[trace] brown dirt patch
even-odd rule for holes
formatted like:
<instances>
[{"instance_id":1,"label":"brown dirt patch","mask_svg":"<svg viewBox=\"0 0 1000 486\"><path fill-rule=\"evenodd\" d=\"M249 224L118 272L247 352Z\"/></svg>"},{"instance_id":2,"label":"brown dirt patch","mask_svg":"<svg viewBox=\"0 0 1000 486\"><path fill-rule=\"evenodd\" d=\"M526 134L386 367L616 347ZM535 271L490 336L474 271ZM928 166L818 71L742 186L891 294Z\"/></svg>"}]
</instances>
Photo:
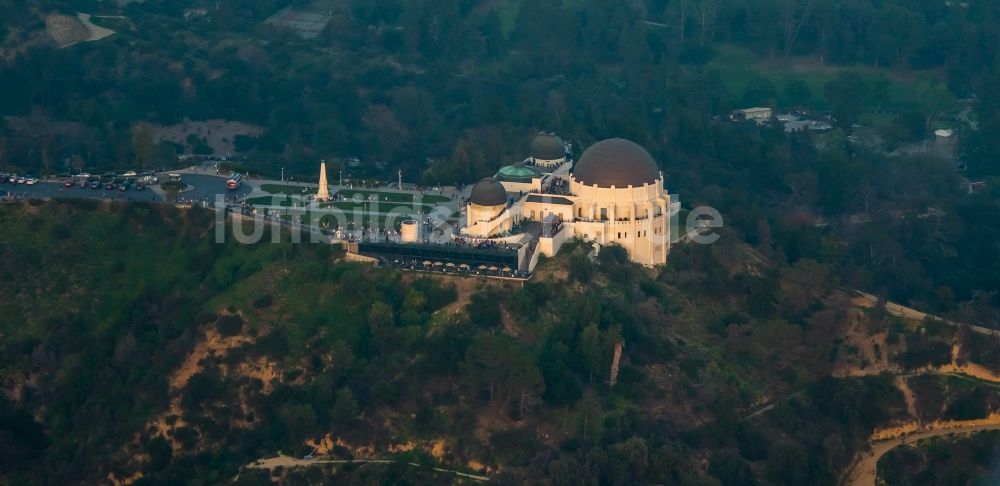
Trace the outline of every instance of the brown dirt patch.
<instances>
[{"instance_id":1,"label":"brown dirt patch","mask_svg":"<svg viewBox=\"0 0 1000 486\"><path fill-rule=\"evenodd\" d=\"M218 119L213 119L202 121L193 121L185 119L182 123L167 126L154 124L149 125L155 142L168 141L183 145L187 148L189 153L191 148L187 142L188 135L193 135L206 140L207 145L211 146L216 154L235 152L233 141L237 135L258 136L264 131L262 127L240 122Z\"/></svg>"},{"instance_id":2,"label":"brown dirt patch","mask_svg":"<svg viewBox=\"0 0 1000 486\"><path fill-rule=\"evenodd\" d=\"M90 38L90 32L78 17L58 14L50 14L45 17L46 31L59 47L65 47Z\"/></svg>"}]
</instances>

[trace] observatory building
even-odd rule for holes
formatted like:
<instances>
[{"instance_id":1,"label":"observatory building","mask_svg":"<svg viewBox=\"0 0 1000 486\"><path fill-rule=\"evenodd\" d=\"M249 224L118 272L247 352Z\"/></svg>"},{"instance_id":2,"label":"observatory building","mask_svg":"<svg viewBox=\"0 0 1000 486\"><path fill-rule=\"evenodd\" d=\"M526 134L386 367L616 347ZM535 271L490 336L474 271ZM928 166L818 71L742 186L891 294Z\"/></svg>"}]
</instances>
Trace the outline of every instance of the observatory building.
<instances>
[{"instance_id":1,"label":"observatory building","mask_svg":"<svg viewBox=\"0 0 1000 486\"><path fill-rule=\"evenodd\" d=\"M678 206L664 187L663 175L651 155L636 143L618 138L600 141L589 147L575 164L567 155L567 146L557 135L542 133L532 142L530 155L525 161L501 168L495 176L481 180L471 187L465 208L465 225L460 236L477 242L516 243L530 245L535 248L532 265L539 255L553 256L566 241L577 238L594 243L596 248L612 244L623 246L632 261L648 266L665 264L670 250L670 220Z\"/></svg>"}]
</instances>

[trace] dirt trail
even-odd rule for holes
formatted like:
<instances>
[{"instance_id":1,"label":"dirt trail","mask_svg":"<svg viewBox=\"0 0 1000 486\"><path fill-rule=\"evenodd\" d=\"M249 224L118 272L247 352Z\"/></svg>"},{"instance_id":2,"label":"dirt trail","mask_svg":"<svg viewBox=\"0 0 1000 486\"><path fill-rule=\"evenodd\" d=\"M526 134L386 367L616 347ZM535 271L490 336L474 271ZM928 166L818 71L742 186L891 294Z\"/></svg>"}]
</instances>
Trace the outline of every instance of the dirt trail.
<instances>
[{"instance_id":1,"label":"dirt trail","mask_svg":"<svg viewBox=\"0 0 1000 486\"><path fill-rule=\"evenodd\" d=\"M116 33L115 31L96 25L91 22L92 15L83 13L77 13L76 17L58 14L47 15L45 19L47 31L60 48L66 48L82 42L91 42L103 39Z\"/></svg>"},{"instance_id":2,"label":"dirt trail","mask_svg":"<svg viewBox=\"0 0 1000 486\"><path fill-rule=\"evenodd\" d=\"M181 444L173 438L173 431L186 425L181 407L182 391L192 377L203 370L202 360L212 357L223 356L231 349L253 342L253 338L245 335L221 336L214 327L208 326L204 332L204 338L198 341L169 380L171 398L167 410L151 420L149 426L156 430L155 435L162 435L171 446L175 454L181 451ZM275 381L280 381L280 376L274 364L261 358L254 360L241 362L230 371L225 365L219 366L224 373L231 371L242 375L258 378L263 382L263 393L269 393ZM239 411L245 416L250 412L249 405L242 399ZM245 426L249 424L239 424Z\"/></svg>"},{"instance_id":3,"label":"dirt trail","mask_svg":"<svg viewBox=\"0 0 1000 486\"><path fill-rule=\"evenodd\" d=\"M860 457L856 458L847 476L846 485L851 486L875 486L877 477L877 463L882 456L898 446L938 436L965 434L988 430L1000 430L1000 413L995 413L986 418L964 421L954 421L936 422L922 426L914 422L902 426L875 432L870 439L872 450L868 452L861 452Z\"/></svg>"},{"instance_id":4,"label":"dirt trail","mask_svg":"<svg viewBox=\"0 0 1000 486\"><path fill-rule=\"evenodd\" d=\"M887 301L885 305L886 310L889 314L906 319L922 321L929 317L954 327L965 327L974 332L981 334L996 336L1000 335L1000 331L976 325L971 325L945 319L910 308L896 303ZM849 290L856 295L852 301L856 306L866 308L873 308L877 305L879 298L873 295L857 290Z\"/></svg>"},{"instance_id":5,"label":"dirt trail","mask_svg":"<svg viewBox=\"0 0 1000 486\"><path fill-rule=\"evenodd\" d=\"M300 459L282 455L273 458L261 459L250 464L246 467L271 470L277 467L282 467L286 468L307 466L321 464L390 464L395 463L404 464L415 467L426 467L416 463L381 459L336 460L318 459ZM429 467L434 471L453 474L453 475L477 481L488 481L489 477L436 467Z\"/></svg>"},{"instance_id":6,"label":"dirt trail","mask_svg":"<svg viewBox=\"0 0 1000 486\"><path fill-rule=\"evenodd\" d=\"M903 394L907 409L908 412L911 417L918 418L916 406L916 398L914 393L908 384L908 377L904 376L897 376L894 381L897 387Z\"/></svg>"},{"instance_id":7,"label":"dirt trail","mask_svg":"<svg viewBox=\"0 0 1000 486\"><path fill-rule=\"evenodd\" d=\"M240 335L225 337L221 336L215 329L210 327L205 330L205 338L197 343L194 348L170 379L170 389L175 391L184 387L193 375L199 373L202 369L200 362L206 358L219 354L252 341L251 337Z\"/></svg>"}]
</instances>

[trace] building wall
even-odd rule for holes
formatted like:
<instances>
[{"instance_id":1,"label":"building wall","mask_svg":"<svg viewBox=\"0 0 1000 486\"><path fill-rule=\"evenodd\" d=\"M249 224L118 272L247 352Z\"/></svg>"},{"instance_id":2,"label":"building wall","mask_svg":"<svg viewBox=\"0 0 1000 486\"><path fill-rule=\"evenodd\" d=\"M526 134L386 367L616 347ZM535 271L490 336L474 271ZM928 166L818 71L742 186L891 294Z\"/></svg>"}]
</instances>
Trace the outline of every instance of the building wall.
<instances>
[{"instance_id":1,"label":"building wall","mask_svg":"<svg viewBox=\"0 0 1000 486\"><path fill-rule=\"evenodd\" d=\"M404 242L415 242L419 241L419 222L415 221L404 221L401 225L401 240Z\"/></svg>"},{"instance_id":2,"label":"building wall","mask_svg":"<svg viewBox=\"0 0 1000 486\"><path fill-rule=\"evenodd\" d=\"M467 210L467 226L473 226L476 222L492 220L499 216L505 208L505 205L489 206L482 206L475 204L468 204L466 208Z\"/></svg>"},{"instance_id":3,"label":"building wall","mask_svg":"<svg viewBox=\"0 0 1000 486\"><path fill-rule=\"evenodd\" d=\"M505 190L509 193L515 194L520 193L538 192L541 191L541 178L533 178L530 182L526 182L500 181Z\"/></svg>"},{"instance_id":4,"label":"building wall","mask_svg":"<svg viewBox=\"0 0 1000 486\"><path fill-rule=\"evenodd\" d=\"M563 244L573 235L574 231L570 225L564 225L562 229L552 237L540 237L537 249L538 252L549 257L555 256Z\"/></svg>"},{"instance_id":5,"label":"building wall","mask_svg":"<svg viewBox=\"0 0 1000 486\"><path fill-rule=\"evenodd\" d=\"M670 247L670 229L668 209L670 204L670 196L662 186L662 176L656 182L639 187L607 188L585 185L570 177L570 192L576 197L574 232L584 238L605 245L615 243L624 247L633 261L648 266L665 264Z\"/></svg>"},{"instance_id":6,"label":"building wall","mask_svg":"<svg viewBox=\"0 0 1000 486\"><path fill-rule=\"evenodd\" d=\"M537 221L541 221L547 214L554 214L560 217L564 221L572 221L574 217L574 209L575 205L558 204L537 202L525 202L522 205L521 216L526 219L531 219ZM566 197L568 200L573 198Z\"/></svg>"},{"instance_id":7,"label":"building wall","mask_svg":"<svg viewBox=\"0 0 1000 486\"><path fill-rule=\"evenodd\" d=\"M609 188L583 185L570 175L570 196L561 196L573 201L573 205L536 202L517 201L509 210L502 206L485 207L472 204L467 205L467 226L462 232L470 236L488 238L509 230L523 219L541 220L548 214L558 215L565 223L564 229L555 238L540 238L538 252L553 256L566 239L575 236L603 245L618 244L624 247L632 261L648 266L665 264L670 250L670 215L671 197L663 187L662 175L656 182L639 187Z\"/></svg>"},{"instance_id":8,"label":"building wall","mask_svg":"<svg viewBox=\"0 0 1000 486\"><path fill-rule=\"evenodd\" d=\"M481 206L474 204L469 204L465 207L467 212L466 219L466 227L462 232L467 235L482 238L492 237L504 231L509 231L512 227L513 223L509 212L505 213L506 205L490 206Z\"/></svg>"}]
</instances>

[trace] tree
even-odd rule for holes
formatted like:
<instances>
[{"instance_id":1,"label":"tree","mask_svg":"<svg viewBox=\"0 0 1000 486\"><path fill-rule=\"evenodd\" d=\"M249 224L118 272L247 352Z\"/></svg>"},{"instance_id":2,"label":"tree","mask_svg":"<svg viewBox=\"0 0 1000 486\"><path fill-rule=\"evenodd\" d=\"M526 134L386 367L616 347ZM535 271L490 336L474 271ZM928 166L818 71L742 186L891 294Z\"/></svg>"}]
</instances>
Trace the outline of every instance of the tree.
<instances>
[{"instance_id":1,"label":"tree","mask_svg":"<svg viewBox=\"0 0 1000 486\"><path fill-rule=\"evenodd\" d=\"M746 106L768 106L773 104L776 92L773 82L768 78L761 76L756 76L748 82L743 92L742 103Z\"/></svg>"},{"instance_id":2,"label":"tree","mask_svg":"<svg viewBox=\"0 0 1000 486\"><path fill-rule=\"evenodd\" d=\"M848 72L840 72L837 77L824 85L824 92L828 102L832 105L834 117L838 125L842 128L849 131L858 118L864 97L867 92L867 86L863 79L856 73Z\"/></svg>"},{"instance_id":3,"label":"tree","mask_svg":"<svg viewBox=\"0 0 1000 486\"><path fill-rule=\"evenodd\" d=\"M578 432L580 437L585 443L596 444L601 436L603 423L602 419L603 415L603 408L595 395L592 391L588 391L584 396L578 406L577 418Z\"/></svg>"},{"instance_id":4,"label":"tree","mask_svg":"<svg viewBox=\"0 0 1000 486\"><path fill-rule=\"evenodd\" d=\"M541 372L527 353L519 352L514 355L512 360L509 364L509 374L507 378L508 395L512 395L517 402L519 419L524 419L527 407L537 403L539 398L545 389L545 383Z\"/></svg>"},{"instance_id":5,"label":"tree","mask_svg":"<svg viewBox=\"0 0 1000 486\"><path fill-rule=\"evenodd\" d=\"M299 443L316 430L317 419L314 411L310 405L306 404L286 404L281 409L279 415L285 431L285 436L288 443L297 444Z\"/></svg>"},{"instance_id":6,"label":"tree","mask_svg":"<svg viewBox=\"0 0 1000 486\"><path fill-rule=\"evenodd\" d=\"M725 486L749 486L758 484L748 463L735 454L728 452L713 454L709 464L709 471L714 476Z\"/></svg>"},{"instance_id":7,"label":"tree","mask_svg":"<svg viewBox=\"0 0 1000 486\"><path fill-rule=\"evenodd\" d=\"M602 373L603 359L604 354L602 349L600 332L596 325L592 323L585 328L581 334L580 341L580 349L591 381L593 381L595 373L599 375Z\"/></svg>"},{"instance_id":8,"label":"tree","mask_svg":"<svg viewBox=\"0 0 1000 486\"><path fill-rule=\"evenodd\" d=\"M484 329L499 327L502 319L502 314L499 300L500 296L492 289L484 289L473 294L466 308L471 323L476 326Z\"/></svg>"},{"instance_id":9,"label":"tree","mask_svg":"<svg viewBox=\"0 0 1000 486\"><path fill-rule=\"evenodd\" d=\"M151 130L148 124L144 123L140 123L133 126L132 137L132 147L134 158L134 163L140 168L144 169L153 161L155 145L154 144Z\"/></svg>"},{"instance_id":10,"label":"tree","mask_svg":"<svg viewBox=\"0 0 1000 486\"><path fill-rule=\"evenodd\" d=\"M343 387L337 391L333 408L331 414L333 419L336 424L340 424L349 427L354 422L359 410L358 404L353 394L349 388Z\"/></svg>"},{"instance_id":11,"label":"tree","mask_svg":"<svg viewBox=\"0 0 1000 486\"><path fill-rule=\"evenodd\" d=\"M813 94L808 85L802 79L792 79L787 82L784 87L784 94L786 98L791 105L801 109L811 100Z\"/></svg>"},{"instance_id":12,"label":"tree","mask_svg":"<svg viewBox=\"0 0 1000 486\"><path fill-rule=\"evenodd\" d=\"M376 350L383 354L389 353L393 348L396 339L395 318L391 307L383 302L379 301L374 303L369 311L367 318L371 337Z\"/></svg>"},{"instance_id":13,"label":"tree","mask_svg":"<svg viewBox=\"0 0 1000 486\"><path fill-rule=\"evenodd\" d=\"M160 471L169 465L172 459L172 449L169 443L161 436L156 436L146 444L146 451L149 457L149 461L146 465L145 470L147 474Z\"/></svg>"},{"instance_id":14,"label":"tree","mask_svg":"<svg viewBox=\"0 0 1000 486\"><path fill-rule=\"evenodd\" d=\"M535 364L533 356L508 337L484 334L476 338L468 348L462 367L466 384L474 391L489 391L489 403L495 403L501 396L503 405L509 404L512 399L516 400L519 417L523 417L528 406L535 402L545 389L545 382L541 372Z\"/></svg>"}]
</instances>

